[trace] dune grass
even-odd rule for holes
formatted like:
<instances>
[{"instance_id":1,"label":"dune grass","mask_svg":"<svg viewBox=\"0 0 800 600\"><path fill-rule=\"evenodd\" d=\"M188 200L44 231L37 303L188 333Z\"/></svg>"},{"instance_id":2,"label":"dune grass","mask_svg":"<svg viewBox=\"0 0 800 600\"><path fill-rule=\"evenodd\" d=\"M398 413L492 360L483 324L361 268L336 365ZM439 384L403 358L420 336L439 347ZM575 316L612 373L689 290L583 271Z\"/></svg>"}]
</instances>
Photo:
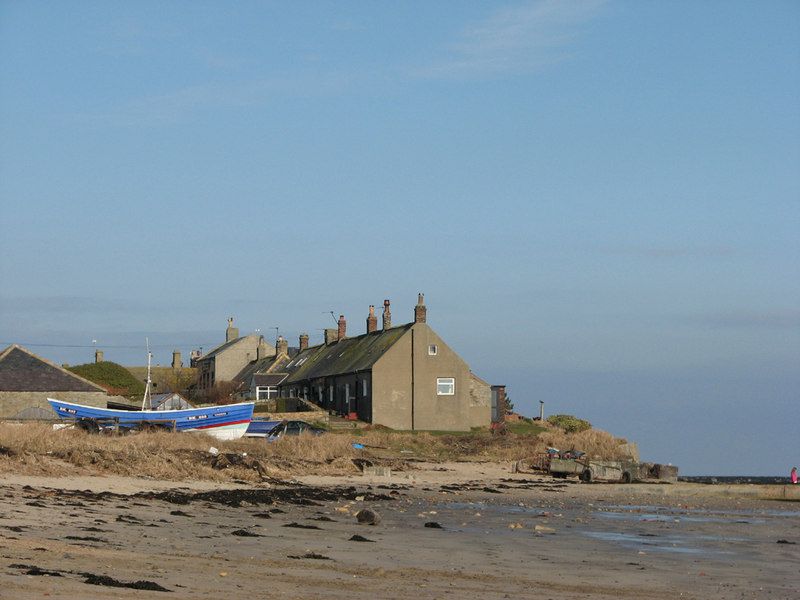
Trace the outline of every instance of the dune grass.
<instances>
[{"instance_id":1,"label":"dune grass","mask_svg":"<svg viewBox=\"0 0 800 600\"><path fill-rule=\"evenodd\" d=\"M69 475L110 474L147 477L169 480L259 481L263 476L284 478L302 475L340 475L357 473L359 468L353 459L362 459L398 470L413 467L412 460L437 461L517 461L531 458L549 446L580 449L597 458L618 458L620 440L607 433L596 430L568 434L552 429L533 435L530 428L518 434L513 429L504 435L493 435L487 429L467 433L425 432L405 433L378 428L361 430L356 436L352 430L315 436L307 434L270 443L260 438L245 438L234 441L220 441L204 434L156 432L116 436L92 434L72 429L53 431L50 425L38 423L0 423L0 473L65 476ZM221 453L246 454L250 466L232 466L221 470L214 468L210 447L216 447ZM260 462L261 474L252 467L252 460ZM353 448L355 442L364 446L364 450Z\"/></svg>"}]
</instances>

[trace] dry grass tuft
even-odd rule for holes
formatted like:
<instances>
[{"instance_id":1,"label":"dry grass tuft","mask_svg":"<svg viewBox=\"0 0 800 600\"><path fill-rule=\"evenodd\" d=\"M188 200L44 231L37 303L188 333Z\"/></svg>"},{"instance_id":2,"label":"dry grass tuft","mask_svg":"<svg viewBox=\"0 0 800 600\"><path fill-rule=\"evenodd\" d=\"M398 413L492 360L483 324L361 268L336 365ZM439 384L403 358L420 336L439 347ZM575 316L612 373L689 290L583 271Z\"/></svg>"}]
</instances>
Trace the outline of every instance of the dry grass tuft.
<instances>
[{"instance_id":1,"label":"dry grass tuft","mask_svg":"<svg viewBox=\"0 0 800 600\"><path fill-rule=\"evenodd\" d=\"M626 453L622 450L626 440L614 436L602 430L592 429L576 433L566 433L556 428L540 435L538 441L543 444L542 451L547 447L553 447L563 450L575 449L586 452L589 457L604 460L614 460L626 458Z\"/></svg>"},{"instance_id":2,"label":"dry grass tuft","mask_svg":"<svg viewBox=\"0 0 800 600\"><path fill-rule=\"evenodd\" d=\"M119 436L95 435L72 429L53 431L50 425L33 423L29 424L0 424L0 445L10 452L0 454L0 472L37 475L98 474L111 473L128 476L138 476L169 480L185 480L190 479L223 481L234 479L256 481L262 479L254 469L236 466L220 470L212 468L213 457L208 450L213 446L223 453L244 453L261 463L263 470L268 476L285 477L293 473L340 474L358 471L350 459L355 452L347 439L337 436L302 436L284 439L277 443L267 443L262 439L246 439L224 442L203 434L176 434L165 432L142 433Z\"/></svg>"},{"instance_id":3,"label":"dry grass tuft","mask_svg":"<svg viewBox=\"0 0 800 600\"><path fill-rule=\"evenodd\" d=\"M166 480L260 481L263 476L285 478L300 475L340 475L358 473L353 458L361 458L399 470L408 467L408 460L444 461L449 460L484 461L515 461L529 458L551 446L562 449L577 448L598 459L622 458L620 440L603 431L596 430L567 434L555 429L549 429L538 435L493 435L485 430L465 434L401 433L378 428L354 433L348 432L287 437L273 443L252 437L225 443L203 434L155 432L119 436L95 435L72 429L53 431L50 425L35 423L16 424L0 423L0 473L56 476L102 474L147 477ZM261 464L261 475L256 469L238 465L219 470L212 466L213 458L209 450L213 445L222 453L245 454ZM353 449L353 442L364 444L365 450Z\"/></svg>"}]
</instances>

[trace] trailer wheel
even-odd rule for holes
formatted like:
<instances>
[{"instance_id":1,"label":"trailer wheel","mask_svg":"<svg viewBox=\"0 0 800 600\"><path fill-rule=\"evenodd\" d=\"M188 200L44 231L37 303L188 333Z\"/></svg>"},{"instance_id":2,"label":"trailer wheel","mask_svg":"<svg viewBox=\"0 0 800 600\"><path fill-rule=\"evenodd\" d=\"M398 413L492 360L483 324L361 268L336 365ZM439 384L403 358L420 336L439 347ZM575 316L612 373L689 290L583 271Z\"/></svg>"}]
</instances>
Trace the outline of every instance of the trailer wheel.
<instances>
[{"instance_id":1,"label":"trailer wheel","mask_svg":"<svg viewBox=\"0 0 800 600\"><path fill-rule=\"evenodd\" d=\"M632 477L630 472L626 471L622 473L622 483L628 484L632 482Z\"/></svg>"},{"instance_id":2,"label":"trailer wheel","mask_svg":"<svg viewBox=\"0 0 800 600\"><path fill-rule=\"evenodd\" d=\"M592 474L591 469L587 468L580 475L580 480L586 483L590 483L592 480Z\"/></svg>"}]
</instances>

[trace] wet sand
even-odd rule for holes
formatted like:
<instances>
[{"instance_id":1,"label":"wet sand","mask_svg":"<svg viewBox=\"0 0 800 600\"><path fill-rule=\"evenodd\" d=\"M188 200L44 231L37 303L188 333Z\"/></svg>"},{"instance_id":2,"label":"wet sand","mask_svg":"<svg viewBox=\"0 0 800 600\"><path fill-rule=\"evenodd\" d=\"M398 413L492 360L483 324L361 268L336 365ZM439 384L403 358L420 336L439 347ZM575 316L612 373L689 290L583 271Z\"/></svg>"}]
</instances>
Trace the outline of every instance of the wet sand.
<instances>
[{"instance_id":1,"label":"wet sand","mask_svg":"<svg viewBox=\"0 0 800 600\"><path fill-rule=\"evenodd\" d=\"M291 485L253 486L162 482L116 477L69 479L6 477L0 478L0 598L337 598L357 599L390 598L720 598L798 598L800 554L800 503L762 500L746 493L721 495L712 486L579 484L528 474L510 474L506 464L438 464L388 478L307 478ZM378 525L358 524L355 514L363 508L380 514Z\"/></svg>"}]
</instances>

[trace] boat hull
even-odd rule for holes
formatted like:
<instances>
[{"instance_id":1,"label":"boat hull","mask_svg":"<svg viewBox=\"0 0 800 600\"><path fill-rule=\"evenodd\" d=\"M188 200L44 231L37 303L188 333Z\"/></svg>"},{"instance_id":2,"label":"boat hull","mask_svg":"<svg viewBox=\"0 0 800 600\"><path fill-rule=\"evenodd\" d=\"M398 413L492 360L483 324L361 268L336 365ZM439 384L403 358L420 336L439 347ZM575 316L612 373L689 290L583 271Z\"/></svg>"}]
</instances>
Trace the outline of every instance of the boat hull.
<instances>
[{"instance_id":1,"label":"boat hull","mask_svg":"<svg viewBox=\"0 0 800 600\"><path fill-rule=\"evenodd\" d=\"M135 427L144 423L159 423L175 427L175 430L206 433L222 440L238 439L244 435L252 418L254 403L243 403L210 407L157 411L132 411L118 410L88 406L48 398L48 401L58 417L64 419L96 419L124 427Z\"/></svg>"}]
</instances>

